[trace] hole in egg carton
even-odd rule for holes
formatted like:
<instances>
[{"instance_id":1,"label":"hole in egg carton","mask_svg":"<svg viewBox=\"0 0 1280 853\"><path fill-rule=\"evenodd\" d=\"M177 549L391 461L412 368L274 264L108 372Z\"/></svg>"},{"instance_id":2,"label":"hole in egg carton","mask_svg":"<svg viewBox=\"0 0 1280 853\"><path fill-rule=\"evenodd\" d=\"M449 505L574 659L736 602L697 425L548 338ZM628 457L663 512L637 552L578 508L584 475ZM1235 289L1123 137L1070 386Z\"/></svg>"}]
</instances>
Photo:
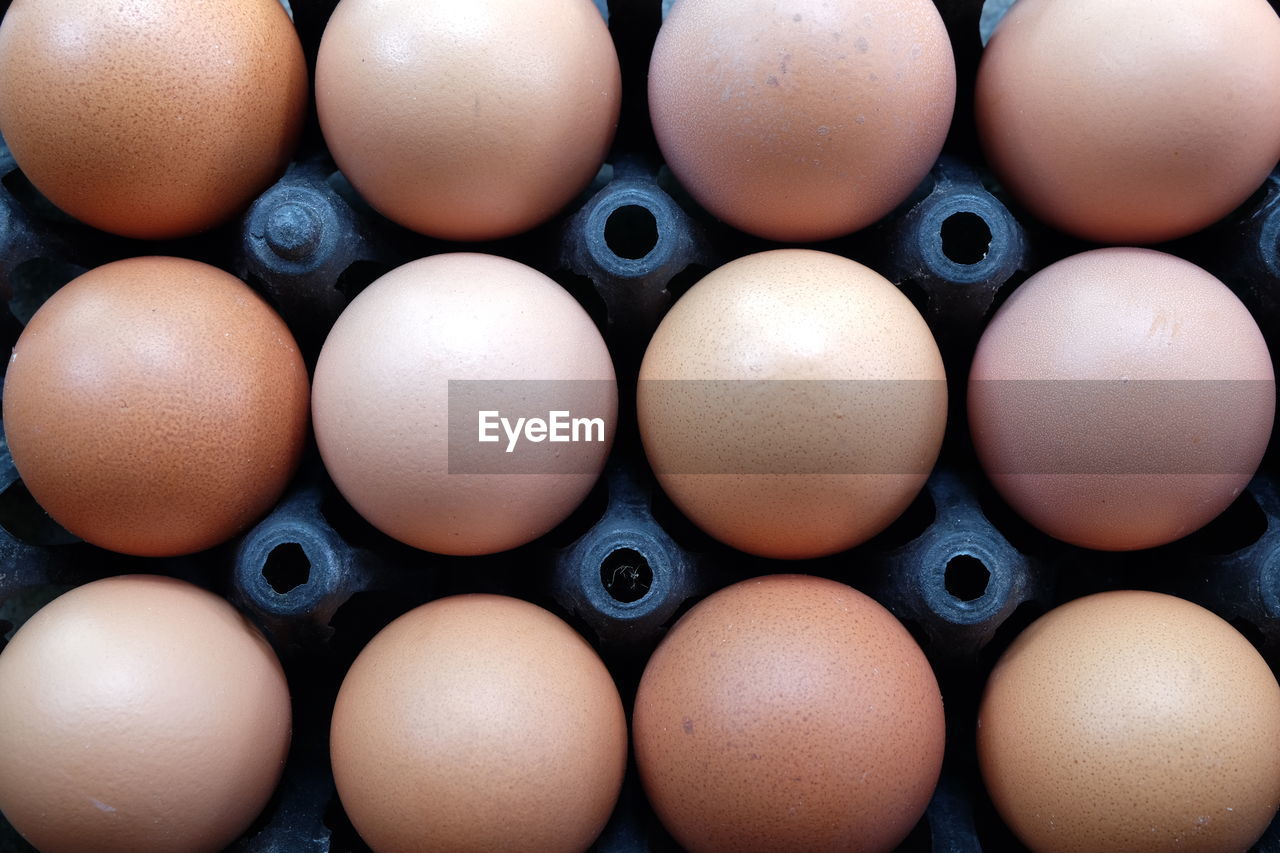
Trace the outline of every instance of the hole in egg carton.
<instances>
[{"instance_id":1,"label":"hole in egg carton","mask_svg":"<svg viewBox=\"0 0 1280 853\"><path fill-rule=\"evenodd\" d=\"M986 258L993 238L989 225L980 215L970 212L960 212L947 217L943 222L941 228L941 237L943 252L951 261L963 265L977 264Z\"/></svg>"},{"instance_id":2,"label":"hole in egg carton","mask_svg":"<svg viewBox=\"0 0 1280 853\"><path fill-rule=\"evenodd\" d=\"M945 587L950 595L962 602L970 602L978 600L985 594L991 577L990 570L978 558L965 554L959 554L949 560L944 571L944 579Z\"/></svg>"},{"instance_id":3,"label":"hole in egg carton","mask_svg":"<svg viewBox=\"0 0 1280 853\"><path fill-rule=\"evenodd\" d=\"M652 252L659 240L656 216L649 209L640 205L630 204L619 207L609 214L605 224L604 235L606 243L611 251L620 258L635 260L642 259Z\"/></svg>"},{"instance_id":4,"label":"hole in egg carton","mask_svg":"<svg viewBox=\"0 0 1280 853\"><path fill-rule=\"evenodd\" d=\"M642 599L649 593L653 580L653 572L647 560L643 555L631 548L620 548L611 552L601 563L600 576L603 586L613 599L622 603L633 603Z\"/></svg>"},{"instance_id":5,"label":"hole in egg carton","mask_svg":"<svg viewBox=\"0 0 1280 853\"><path fill-rule=\"evenodd\" d=\"M310 578L311 562L301 544L289 542L278 545L269 553L262 570L263 576L274 590L281 595L287 594L293 590L308 583Z\"/></svg>"}]
</instances>

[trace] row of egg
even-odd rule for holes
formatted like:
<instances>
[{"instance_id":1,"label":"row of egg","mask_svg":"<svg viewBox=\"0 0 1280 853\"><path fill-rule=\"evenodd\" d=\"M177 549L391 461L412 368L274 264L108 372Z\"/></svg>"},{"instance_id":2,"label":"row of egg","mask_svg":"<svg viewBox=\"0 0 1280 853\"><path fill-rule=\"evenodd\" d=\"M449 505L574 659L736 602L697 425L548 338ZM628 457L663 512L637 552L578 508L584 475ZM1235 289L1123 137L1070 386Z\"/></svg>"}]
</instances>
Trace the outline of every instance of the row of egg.
<instances>
[{"instance_id":1,"label":"row of egg","mask_svg":"<svg viewBox=\"0 0 1280 853\"><path fill-rule=\"evenodd\" d=\"M1109 243L1152 243L1186 235L1218 220L1251 195L1280 158L1280 19L1264 0L1087 0L1024 0L1011 10L984 53L974 95L974 114L989 161L1009 190L1038 217L1073 234ZM934 164L952 124L957 85L953 50L941 17L930 0L865 0L833 5L813 0L680 0L662 25L651 57L648 95L652 124L665 160L695 200L723 221L755 235L792 242L827 239L865 227L902 203ZM54 204L95 227L137 238L173 237L209 228L240 212L285 168L299 137L307 101L307 70L298 36L277 0L177 5L149 0L15 0L0 28L0 128L20 167ZM402 226L445 239L480 240L516 234L551 218L589 183L608 153L619 120L622 84L618 58L603 18L588 0L393 0L342 0L327 23L316 62L316 106L326 144L344 174L373 207Z\"/></svg>"},{"instance_id":2,"label":"row of egg","mask_svg":"<svg viewBox=\"0 0 1280 853\"><path fill-rule=\"evenodd\" d=\"M108 549L150 557L190 553L216 545L249 527L276 502L296 468L308 434L308 400L321 456L338 489L359 513L388 535L423 550L460 555L495 553L529 543L562 522L586 496L603 468L617 423L617 388L610 353L588 314L563 288L537 270L498 256L454 253L427 257L391 271L356 297L329 332L309 388L306 368L286 325L251 289L224 271L182 258L134 258L93 269L58 291L34 316L15 346L5 379L2 415L14 464L36 501L72 533ZM771 558L805 558L837 553L869 539L905 511L937 460L947 419L947 384L941 357L923 318L893 284L854 260L813 250L785 249L745 256L711 272L676 302L649 343L639 374L637 413L645 452L664 490L696 525L734 548ZM1274 377L1269 350L1249 312L1224 284L1186 260L1145 249L1108 248L1067 258L1031 277L1001 307L980 340L968 382L968 409L977 456L1008 503L1043 531L1075 544L1112 551L1150 547L1186 536L1220 514L1249 482L1267 448L1274 418ZM532 412L557 413L595 429L534 433Z\"/></svg>"},{"instance_id":3,"label":"row of egg","mask_svg":"<svg viewBox=\"0 0 1280 853\"><path fill-rule=\"evenodd\" d=\"M631 736L640 779L658 818L689 851L892 850L921 819L939 778L947 735L939 686L922 651L888 611L852 587L807 575L773 575L737 583L710 596L682 617L648 661L635 700ZM283 670L262 636L220 597L179 580L134 574L95 582L62 595L31 617L0 656L0 812L42 853L216 851L243 833L270 798L289 750L291 707ZM1025 631L996 665L981 705L976 738L982 773L994 803L1010 827L1035 851L1184 849L1243 852L1259 838L1280 806L1280 685L1255 649L1225 621L1191 602L1153 592L1100 592L1053 610ZM618 801L628 755L627 719L611 674L584 639L552 613L521 599L485 594L440 598L391 621L359 654L339 689L330 725L330 756L339 798L354 827L376 853L468 850L583 851L597 838Z\"/></svg>"}]
</instances>

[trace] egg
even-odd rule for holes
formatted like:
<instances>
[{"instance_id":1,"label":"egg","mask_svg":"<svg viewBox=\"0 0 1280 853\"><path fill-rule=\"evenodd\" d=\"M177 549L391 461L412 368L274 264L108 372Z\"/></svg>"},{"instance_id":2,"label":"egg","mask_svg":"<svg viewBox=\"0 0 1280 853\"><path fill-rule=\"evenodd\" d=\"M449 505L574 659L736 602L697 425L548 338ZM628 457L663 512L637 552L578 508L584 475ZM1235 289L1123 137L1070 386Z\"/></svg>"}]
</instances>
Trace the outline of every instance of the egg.
<instances>
[{"instance_id":1,"label":"egg","mask_svg":"<svg viewBox=\"0 0 1280 853\"><path fill-rule=\"evenodd\" d=\"M308 77L299 38L279 0L199 0L174 4L167 0L14 0L0 26L0 130L18 165L37 188L62 210L97 228L129 237L153 239L179 237L211 228L237 215L284 171L301 131L308 95Z\"/></svg>"},{"instance_id":2,"label":"egg","mask_svg":"<svg viewBox=\"0 0 1280 853\"><path fill-rule=\"evenodd\" d=\"M157 576L133 575L101 580L70 590L37 612L0 653L0 812L41 853L214 853L237 839L266 805L279 779L290 744L291 711L289 691L281 665L262 635L222 598L186 582Z\"/></svg>"},{"instance_id":3,"label":"egg","mask_svg":"<svg viewBox=\"0 0 1280 853\"><path fill-rule=\"evenodd\" d=\"M608 153L618 123L621 99L621 69L607 26L591 0L341 0L329 21L321 42L316 71L316 101L324 137L340 169L369 204L391 220L418 232L445 239L471 241L511 236L549 220L590 183Z\"/></svg>"},{"instance_id":4,"label":"egg","mask_svg":"<svg viewBox=\"0 0 1280 853\"><path fill-rule=\"evenodd\" d=\"M708 534L740 550L765 557L797 559L833 554L865 541L897 518L921 489L939 453L947 415L946 375L938 348L922 316L896 287L871 269L846 258L813 250L783 249L743 257L718 268L693 286L666 315L646 349L639 376L637 411L645 453L663 489L685 515Z\"/></svg>"},{"instance_id":5,"label":"egg","mask_svg":"<svg viewBox=\"0 0 1280 853\"><path fill-rule=\"evenodd\" d=\"M261 297L232 275L202 263L179 258L145 257L114 262L87 272L60 289L36 312L14 346L4 383L3 418L12 460L31 494L56 521L84 540L115 551L144 556L172 556L209 548L244 530L272 508L296 469L307 437L309 392L306 366L286 325Z\"/></svg>"},{"instance_id":6,"label":"egg","mask_svg":"<svg viewBox=\"0 0 1280 853\"><path fill-rule=\"evenodd\" d=\"M780 0L681 0L671 8L654 45L649 78L649 111L660 148L672 172L700 205L731 226L773 240L797 242L833 238L867 226L904 201L931 169L947 137L955 104L957 70L944 21L930 0Z\"/></svg>"},{"instance_id":7,"label":"egg","mask_svg":"<svg viewBox=\"0 0 1280 853\"><path fill-rule=\"evenodd\" d=\"M342 683L331 722L331 758L340 801L358 832L376 853L399 851L519 850L531 853L582 853L600 834L618 799L626 763L627 735L623 706L608 670L586 641L558 617L531 603L504 596L477 594L442 598L414 609L386 626L362 651Z\"/></svg>"},{"instance_id":8,"label":"egg","mask_svg":"<svg viewBox=\"0 0 1280 853\"><path fill-rule=\"evenodd\" d=\"M1107 243L1156 243L1193 233L1223 217L1253 194L1280 159L1280 18L1264 0L1021 0L1005 16L983 54L976 85L975 116L986 155L1002 182L1034 214L1055 227L1084 238Z\"/></svg>"},{"instance_id":9,"label":"egg","mask_svg":"<svg viewBox=\"0 0 1280 853\"><path fill-rule=\"evenodd\" d=\"M683 848L694 853L773 853L780 850L890 851L902 841L923 815L940 774L945 736L942 698L926 657L902 625L889 612L864 594L837 582L803 575L776 575L740 582L705 598L680 619L647 663L638 689L633 718L634 749L642 783L657 816Z\"/></svg>"},{"instance_id":10,"label":"egg","mask_svg":"<svg viewBox=\"0 0 1280 853\"><path fill-rule=\"evenodd\" d=\"M981 703L977 739L982 774L997 810L1021 840L1037 853L1061 851L1245 851L1264 833L1280 805L1280 686L1263 658L1231 625L1201 606L1167 595L1136 590L1095 594L1058 607L1027 628L1000 659L990 677Z\"/></svg>"},{"instance_id":11,"label":"egg","mask_svg":"<svg viewBox=\"0 0 1280 853\"><path fill-rule=\"evenodd\" d=\"M601 473L616 429L617 387L610 353L588 313L558 283L524 264L491 255L452 253L417 260L390 272L364 290L339 317L324 344L315 370L313 412L317 442L326 468L342 494L361 515L385 533L412 546L443 554L470 555L499 552L524 544L551 530L582 502ZM562 413L564 442L548 431L553 413ZM593 422L584 430L568 425L582 420ZM542 422L542 432L530 431L533 420Z\"/></svg>"},{"instance_id":12,"label":"egg","mask_svg":"<svg viewBox=\"0 0 1280 853\"><path fill-rule=\"evenodd\" d=\"M1271 434L1275 409L1275 381L1270 354L1258 326L1238 297L1209 273L1175 256L1140 248L1108 248L1072 256L1033 275L1012 294L983 332L972 364L968 394L969 422L978 459L1000 494L1025 519L1053 537L1088 548L1114 550L1149 548L1179 539L1215 519L1239 494L1257 471Z\"/></svg>"}]
</instances>

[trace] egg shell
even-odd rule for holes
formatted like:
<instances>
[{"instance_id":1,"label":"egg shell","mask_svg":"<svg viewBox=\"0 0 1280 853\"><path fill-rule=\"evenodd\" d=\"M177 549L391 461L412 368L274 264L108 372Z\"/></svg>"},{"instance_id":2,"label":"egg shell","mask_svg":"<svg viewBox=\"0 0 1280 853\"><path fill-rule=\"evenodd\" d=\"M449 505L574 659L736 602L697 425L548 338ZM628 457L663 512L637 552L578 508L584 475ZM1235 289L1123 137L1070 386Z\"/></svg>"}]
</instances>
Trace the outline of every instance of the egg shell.
<instances>
[{"instance_id":1,"label":"egg shell","mask_svg":"<svg viewBox=\"0 0 1280 853\"><path fill-rule=\"evenodd\" d=\"M637 406L644 451L664 490L684 514L707 533L734 547L760 556L795 559L840 552L870 538L897 518L921 489L939 453L947 414L945 373L939 350L922 316L898 289L871 269L844 257L810 250L783 249L747 256L720 267L698 282L671 309L649 342L640 371Z\"/></svg>"},{"instance_id":2,"label":"egg shell","mask_svg":"<svg viewBox=\"0 0 1280 853\"><path fill-rule=\"evenodd\" d=\"M1246 851L1263 834L1280 805L1280 688L1265 661L1241 634L1212 612L1176 597L1150 592L1118 591L1091 595L1056 608L1024 631L1001 658L991 676L981 705L977 737L982 774L998 811L1019 837L1037 853L1136 851Z\"/></svg>"},{"instance_id":3,"label":"egg shell","mask_svg":"<svg viewBox=\"0 0 1280 853\"><path fill-rule=\"evenodd\" d=\"M740 582L708 597L683 616L651 657L640 682L633 718L634 749L643 785L658 817L681 845L693 853L797 850L816 851L889 851L902 841L922 816L940 774L945 735L942 700L934 674L916 642L889 612L864 594L837 582L801 575L777 575Z\"/></svg>"},{"instance_id":4,"label":"egg shell","mask_svg":"<svg viewBox=\"0 0 1280 853\"><path fill-rule=\"evenodd\" d=\"M1275 381L1270 354L1258 326L1240 300L1219 280L1186 260L1146 249L1111 248L1085 252L1051 265L1023 283L994 316L979 343L971 368L968 398L969 421L978 458L999 492L1019 514L1046 533L1071 543L1095 549L1124 550L1152 547L1186 536L1219 515L1247 485L1261 461L1271 434L1275 409Z\"/></svg>"},{"instance_id":5,"label":"egg shell","mask_svg":"<svg viewBox=\"0 0 1280 853\"><path fill-rule=\"evenodd\" d=\"M1003 19L983 54L976 85L975 117L988 160L1004 184L1031 212L1055 227L1084 238L1107 243L1156 243L1202 230L1247 200L1280 159L1280 19L1266 0L1019 0Z\"/></svg>"},{"instance_id":6,"label":"egg shell","mask_svg":"<svg viewBox=\"0 0 1280 853\"><path fill-rule=\"evenodd\" d=\"M532 853L581 853L601 833L618 797L626 764L627 730L622 704L609 672L586 641L558 617L528 602L504 596L480 594L442 598L412 610L383 629L362 651L343 682L334 711L331 732L331 755L339 796L358 833L377 853L516 850Z\"/></svg>"},{"instance_id":7,"label":"egg shell","mask_svg":"<svg viewBox=\"0 0 1280 853\"><path fill-rule=\"evenodd\" d=\"M308 76L301 46L291 21L278 0L14 0L0 26L0 131L27 178L59 208L97 228L130 237L154 239L179 237L214 227L241 212L286 169L301 130L308 96Z\"/></svg>"},{"instance_id":8,"label":"egg shell","mask_svg":"<svg viewBox=\"0 0 1280 853\"><path fill-rule=\"evenodd\" d=\"M590 0L342 0L328 22L320 47L316 73L316 100L324 137L339 167L364 198L383 215L415 231L450 240L484 240L520 233L551 218L589 184L608 153L619 120L622 74L606 23Z\"/></svg>"},{"instance_id":9,"label":"egg shell","mask_svg":"<svg viewBox=\"0 0 1280 853\"><path fill-rule=\"evenodd\" d=\"M0 811L41 853L214 853L244 832L269 800L282 771L290 741L291 711L288 687L280 663L262 635L224 600L186 582L151 575L112 577L71 590L41 609L19 630L0 656Z\"/></svg>"},{"instance_id":10,"label":"egg shell","mask_svg":"<svg viewBox=\"0 0 1280 853\"><path fill-rule=\"evenodd\" d=\"M517 262L490 255L455 252L417 260L388 273L363 291L344 311L326 339L315 370L313 406L316 437L325 466L343 495L362 516L392 537L424 550L459 555L499 552L529 542L557 525L584 499L602 470L616 427L617 389L609 351L590 317L566 290L538 271ZM473 465L487 446L474 443L475 428L451 440L450 399L465 400L450 380L493 380L518 391L520 381L533 380L565 412L598 414L605 423L604 440L560 445L560 469L483 469Z\"/></svg>"},{"instance_id":11,"label":"egg shell","mask_svg":"<svg viewBox=\"0 0 1280 853\"><path fill-rule=\"evenodd\" d=\"M943 20L930 0L681 0L672 7L657 37L650 66L649 101L652 123L664 157L678 180L703 207L730 225L768 239L798 242L833 238L872 224L904 200L926 175L940 153L952 120L956 89L955 61Z\"/></svg>"},{"instance_id":12,"label":"egg shell","mask_svg":"<svg viewBox=\"0 0 1280 853\"><path fill-rule=\"evenodd\" d=\"M287 326L265 301L240 280L217 268L181 258L143 257L111 263L85 273L56 292L33 316L13 350L4 383L3 418L12 459L32 495L57 522L87 541L112 550L144 556L168 556L204 550L242 531L272 508L296 469L307 437L309 388L306 367Z\"/></svg>"}]
</instances>

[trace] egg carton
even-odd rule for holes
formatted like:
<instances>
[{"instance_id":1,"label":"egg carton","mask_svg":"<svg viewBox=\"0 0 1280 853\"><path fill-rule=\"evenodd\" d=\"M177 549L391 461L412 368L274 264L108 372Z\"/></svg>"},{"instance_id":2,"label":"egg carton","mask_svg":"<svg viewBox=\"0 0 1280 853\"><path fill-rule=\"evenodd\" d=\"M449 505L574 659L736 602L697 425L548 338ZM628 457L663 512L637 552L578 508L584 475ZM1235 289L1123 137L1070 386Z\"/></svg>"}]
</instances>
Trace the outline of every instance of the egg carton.
<instances>
[{"instance_id":1,"label":"egg carton","mask_svg":"<svg viewBox=\"0 0 1280 853\"><path fill-rule=\"evenodd\" d=\"M647 468L635 424L635 379L647 340L670 305L706 272L734 258L778 245L728 228L699 208L662 165L643 98L648 59L666 4L660 0L601 0L622 64L625 100L615 149L594 183L560 217L524 235L482 244L454 244L415 235L379 216L350 188L325 149L312 108L298 156L286 174L233 223L192 238L154 243L111 237L68 219L39 195L0 145L0 289L9 310L0 313L0 345L10 347L33 312L57 288L87 268L135 254L175 254L230 270L261 291L289 323L310 365L342 307L380 274L419 256L460 249L504 254L550 274L579 300L602 329L618 368L620 404L618 436L604 475L577 512L543 538L506 554L468 558L433 555L404 546L379 532L352 510L328 478L312 444L289 491L270 515L234 542L191 557L156 560L116 555L75 540L34 504L0 443L0 649L15 625L59 590L127 571L179 576L225 595L260 625L284 661L294 701L294 742L280 787L258 822L230 849L244 853L343 853L367 850L343 814L328 765L328 718L344 673L365 643L392 618L429 599L460 592L500 592L528 599L559 613L592 642L612 672L629 710L645 660L668 628L701 597L740 578L775 572L806 572L847 582L880 600L909 628L935 667L947 710L948 744L942 779L926 814L901 849L939 853L1020 850L983 791L973 744L977 705L988 672L1016 634L1048 608L1090 592L1120 588L1156 589L1197 601L1229 620L1280 670L1280 470L1274 445L1249 488L1217 521L1178 543L1132 554L1100 554L1053 541L1017 518L982 477L969 441L963 394L954 393L942 459L919 497L890 528L857 549L818 560L782 562L747 556L714 542L679 514ZM1010 201L982 164L971 116L971 90L983 39L1007 1L935 0L952 38L958 69L958 112L943 155L915 193L887 218L863 232L814 246L860 260L899 284L928 321L943 354L952 388L962 387L978 336L994 310L1032 272L1090 245L1050 232ZM1230 285L1249 306L1274 352L1280 352L1280 177L1278 172L1237 212L1203 233L1160 247L1196 262ZM599 853L665 853L678 849L646 804L632 763L616 812L593 849ZM334 0L293 0L292 11L311 67ZM31 850L0 820L0 851ZM1254 849L1280 853L1279 820Z\"/></svg>"}]
</instances>

